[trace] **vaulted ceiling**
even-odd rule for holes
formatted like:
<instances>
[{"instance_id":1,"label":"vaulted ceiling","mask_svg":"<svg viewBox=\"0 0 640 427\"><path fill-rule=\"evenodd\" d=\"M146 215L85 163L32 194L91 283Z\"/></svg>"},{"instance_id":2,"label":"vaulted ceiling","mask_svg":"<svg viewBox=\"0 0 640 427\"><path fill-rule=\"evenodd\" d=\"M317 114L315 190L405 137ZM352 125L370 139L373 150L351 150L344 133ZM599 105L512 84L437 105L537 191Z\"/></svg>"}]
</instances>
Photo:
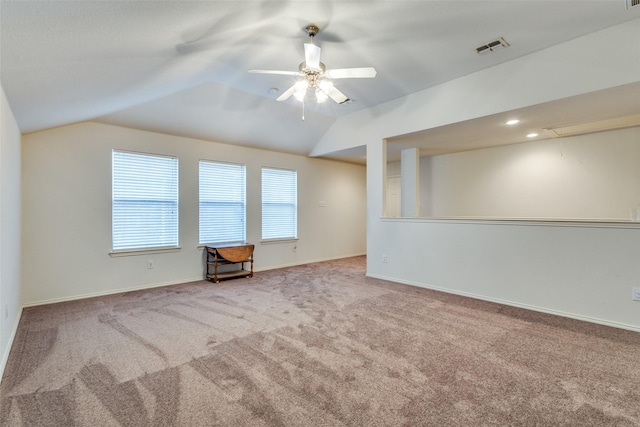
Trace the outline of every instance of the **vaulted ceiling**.
<instances>
[{"instance_id":1,"label":"vaulted ceiling","mask_svg":"<svg viewBox=\"0 0 640 427\"><path fill-rule=\"evenodd\" d=\"M429 0L331 1L5 1L0 2L0 80L22 133L27 133L89 120L154 131L306 155L339 117L446 82L629 20L640 19L640 6L629 7L629 0L587 1L433 1ZM319 105L309 96L302 121L302 104L293 98L281 103L275 99L295 81L293 76L246 73L249 68L295 70L304 58L303 44L309 40L303 29L310 23L321 27L315 41L322 49L322 60L328 68L375 67L378 75L373 79L337 79L334 84L354 102L337 105L330 101ZM475 49L502 36L510 46L479 54Z\"/></svg>"}]
</instances>

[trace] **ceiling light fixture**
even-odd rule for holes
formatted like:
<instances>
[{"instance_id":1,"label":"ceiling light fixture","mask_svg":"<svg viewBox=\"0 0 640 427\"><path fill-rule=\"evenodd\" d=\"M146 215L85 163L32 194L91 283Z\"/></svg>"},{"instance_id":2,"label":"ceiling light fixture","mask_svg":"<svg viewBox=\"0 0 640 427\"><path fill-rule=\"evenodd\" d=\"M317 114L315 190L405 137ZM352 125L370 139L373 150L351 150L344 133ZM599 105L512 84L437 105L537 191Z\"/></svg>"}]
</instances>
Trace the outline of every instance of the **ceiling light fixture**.
<instances>
[{"instance_id":1,"label":"ceiling light fixture","mask_svg":"<svg viewBox=\"0 0 640 427\"><path fill-rule=\"evenodd\" d=\"M328 98L330 93L333 88L333 83L327 80L323 80L317 84L316 93L316 98L318 103L324 103Z\"/></svg>"},{"instance_id":2,"label":"ceiling light fixture","mask_svg":"<svg viewBox=\"0 0 640 427\"><path fill-rule=\"evenodd\" d=\"M317 103L323 103L328 99L328 95L320 89L318 87L316 90L316 97Z\"/></svg>"},{"instance_id":3,"label":"ceiling light fixture","mask_svg":"<svg viewBox=\"0 0 640 427\"><path fill-rule=\"evenodd\" d=\"M506 121L505 124L508 125L514 125L520 122L520 120L518 119L513 119Z\"/></svg>"},{"instance_id":4,"label":"ceiling light fixture","mask_svg":"<svg viewBox=\"0 0 640 427\"><path fill-rule=\"evenodd\" d=\"M533 132L528 134L525 136L528 138L534 138L538 136L540 134Z\"/></svg>"},{"instance_id":5,"label":"ceiling light fixture","mask_svg":"<svg viewBox=\"0 0 640 427\"><path fill-rule=\"evenodd\" d=\"M296 99L301 102L304 100L307 90L309 86L307 80L302 80L297 82L294 86L295 89L293 94Z\"/></svg>"}]
</instances>

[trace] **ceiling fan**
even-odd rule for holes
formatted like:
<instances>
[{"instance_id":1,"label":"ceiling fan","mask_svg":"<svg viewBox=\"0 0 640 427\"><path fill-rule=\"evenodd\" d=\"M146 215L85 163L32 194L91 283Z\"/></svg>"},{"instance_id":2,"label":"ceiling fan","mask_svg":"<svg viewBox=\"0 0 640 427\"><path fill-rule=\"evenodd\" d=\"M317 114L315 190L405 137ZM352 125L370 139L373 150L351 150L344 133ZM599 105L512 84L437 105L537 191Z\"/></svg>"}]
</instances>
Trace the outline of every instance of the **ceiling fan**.
<instances>
[{"instance_id":1,"label":"ceiling fan","mask_svg":"<svg viewBox=\"0 0 640 427\"><path fill-rule=\"evenodd\" d=\"M317 103L323 103L329 98L339 104L347 103L350 99L333 85L333 79L354 78L374 78L377 73L374 67L334 69L327 70L325 64L320 61L321 48L313 43L315 35L320 31L316 25L309 25L305 29L310 38L310 42L304 44L305 60L299 66L297 71L261 70L257 69L247 70L251 73L272 74L298 76L303 78L278 97L276 101L284 101L293 95L298 101L303 102L309 88L315 91Z\"/></svg>"}]
</instances>

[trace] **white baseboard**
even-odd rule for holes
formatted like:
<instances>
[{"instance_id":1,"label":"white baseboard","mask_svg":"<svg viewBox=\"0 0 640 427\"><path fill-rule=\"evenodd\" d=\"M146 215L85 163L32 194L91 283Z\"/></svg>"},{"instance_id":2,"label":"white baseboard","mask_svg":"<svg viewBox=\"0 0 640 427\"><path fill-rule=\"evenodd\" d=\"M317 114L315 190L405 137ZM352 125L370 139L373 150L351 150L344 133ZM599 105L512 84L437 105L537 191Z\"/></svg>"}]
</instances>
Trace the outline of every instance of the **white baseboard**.
<instances>
[{"instance_id":1,"label":"white baseboard","mask_svg":"<svg viewBox=\"0 0 640 427\"><path fill-rule=\"evenodd\" d=\"M141 290L174 285L191 282L205 280L204 276L199 276L194 278L190 278L174 281L150 284L139 286L115 289L106 291L82 294L58 298L37 301L28 303L23 305L24 308L50 304L84 299ZM299 262L266 267L258 269L254 269L254 272L266 271L276 269L290 267L307 264L366 255L366 253L356 253L358 254L345 255L334 257L311 260L307 260Z\"/></svg>"},{"instance_id":2,"label":"white baseboard","mask_svg":"<svg viewBox=\"0 0 640 427\"><path fill-rule=\"evenodd\" d=\"M196 278L186 279L175 281L152 284L125 288L116 289L100 292L82 294L71 296L37 301L25 304L24 308L50 304L84 299L109 295L155 288L174 285L196 281L205 280L202 276Z\"/></svg>"},{"instance_id":3,"label":"white baseboard","mask_svg":"<svg viewBox=\"0 0 640 427\"><path fill-rule=\"evenodd\" d=\"M18 327L21 319L22 313L22 308L19 308L17 314L12 330L12 332L7 343L7 345L4 350L2 359L0 362L0 383L3 376L6 365L8 361L9 355L10 352L17 333Z\"/></svg>"},{"instance_id":4,"label":"white baseboard","mask_svg":"<svg viewBox=\"0 0 640 427\"><path fill-rule=\"evenodd\" d=\"M266 271L278 269L297 266L314 263L323 262L354 257L361 256L365 256L367 252L362 252L364 253L360 253L348 255L343 255L335 257L324 258L312 260L307 260L299 262L293 263L283 264L274 266L270 266L257 269L254 269L254 272Z\"/></svg>"},{"instance_id":5,"label":"white baseboard","mask_svg":"<svg viewBox=\"0 0 640 427\"><path fill-rule=\"evenodd\" d=\"M467 297L487 301L548 314L559 316L611 327L628 330L636 332L640 332L640 327L612 321L571 313L510 301L497 298L488 297L466 292L453 290L411 281L398 280L397 278L392 278L379 275L367 274L367 277L370 277L384 280L423 288Z\"/></svg>"}]
</instances>

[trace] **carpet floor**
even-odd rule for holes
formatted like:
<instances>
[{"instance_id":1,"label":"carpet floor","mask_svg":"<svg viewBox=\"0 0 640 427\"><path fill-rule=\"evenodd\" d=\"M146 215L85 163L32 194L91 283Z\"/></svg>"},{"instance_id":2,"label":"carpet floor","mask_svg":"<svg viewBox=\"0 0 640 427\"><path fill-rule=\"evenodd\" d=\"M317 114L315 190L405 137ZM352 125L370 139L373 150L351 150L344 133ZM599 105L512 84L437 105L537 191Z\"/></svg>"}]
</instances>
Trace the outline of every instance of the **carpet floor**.
<instances>
[{"instance_id":1,"label":"carpet floor","mask_svg":"<svg viewBox=\"0 0 640 427\"><path fill-rule=\"evenodd\" d=\"M24 309L0 388L2 426L483 426L640 426L640 334L366 277L364 256L257 273L253 278L224 281L218 284L203 281Z\"/></svg>"}]
</instances>

